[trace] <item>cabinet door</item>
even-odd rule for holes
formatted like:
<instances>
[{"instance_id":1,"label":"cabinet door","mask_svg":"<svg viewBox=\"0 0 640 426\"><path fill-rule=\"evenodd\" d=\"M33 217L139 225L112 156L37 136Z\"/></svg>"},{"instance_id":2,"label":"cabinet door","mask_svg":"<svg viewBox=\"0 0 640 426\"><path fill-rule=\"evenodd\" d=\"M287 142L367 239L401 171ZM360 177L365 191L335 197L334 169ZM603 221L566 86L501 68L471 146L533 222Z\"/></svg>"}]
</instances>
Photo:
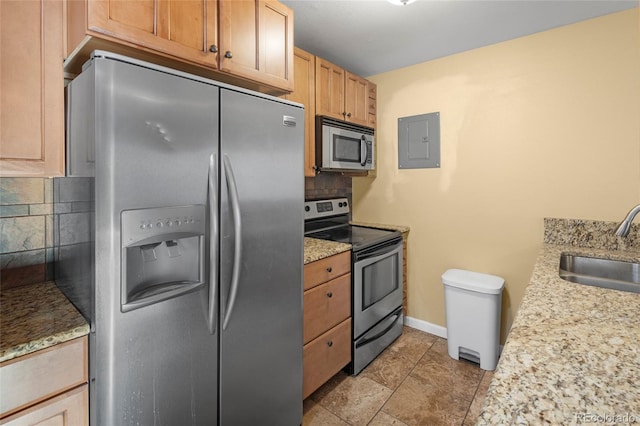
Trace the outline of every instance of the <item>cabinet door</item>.
<instances>
[{"instance_id":1,"label":"cabinet door","mask_svg":"<svg viewBox=\"0 0 640 426\"><path fill-rule=\"evenodd\" d=\"M222 0L219 5L220 21L220 69L229 73L286 90L292 90L293 62L293 13L290 9L276 1L240 0Z\"/></svg>"},{"instance_id":2,"label":"cabinet door","mask_svg":"<svg viewBox=\"0 0 640 426\"><path fill-rule=\"evenodd\" d=\"M64 172L64 87L62 63L63 57L63 3L55 0L38 1L0 1L0 44L2 63L2 70L0 74L0 176L61 176Z\"/></svg>"},{"instance_id":3,"label":"cabinet door","mask_svg":"<svg viewBox=\"0 0 640 426\"><path fill-rule=\"evenodd\" d=\"M368 116L368 89L367 80L347 71L345 79L345 104L346 120L355 123L367 126Z\"/></svg>"},{"instance_id":4,"label":"cabinet door","mask_svg":"<svg viewBox=\"0 0 640 426\"><path fill-rule=\"evenodd\" d=\"M45 401L2 420L0 423L5 426L22 426L26 425L35 426L83 426L88 425L88 385L85 384L72 390Z\"/></svg>"},{"instance_id":5,"label":"cabinet door","mask_svg":"<svg viewBox=\"0 0 640 426\"><path fill-rule=\"evenodd\" d=\"M332 117L338 119L344 120L346 115L344 104L345 70L321 58L316 57L316 114Z\"/></svg>"},{"instance_id":6,"label":"cabinet door","mask_svg":"<svg viewBox=\"0 0 640 426\"><path fill-rule=\"evenodd\" d=\"M210 46L217 46L217 0L137 0L133 1L111 0L88 0L88 30L97 33L123 40L127 42L215 68L217 67L218 55L210 51Z\"/></svg>"},{"instance_id":7,"label":"cabinet door","mask_svg":"<svg viewBox=\"0 0 640 426\"><path fill-rule=\"evenodd\" d=\"M305 107L305 165L304 172L305 176L315 176L315 90L315 57L302 49L294 48L294 85L293 92L285 97L286 99L303 104Z\"/></svg>"},{"instance_id":8,"label":"cabinet door","mask_svg":"<svg viewBox=\"0 0 640 426\"><path fill-rule=\"evenodd\" d=\"M260 55L259 70L261 74L260 81L289 91L293 89L294 79L293 11L278 1L270 0L259 1L259 43Z\"/></svg>"}]
</instances>

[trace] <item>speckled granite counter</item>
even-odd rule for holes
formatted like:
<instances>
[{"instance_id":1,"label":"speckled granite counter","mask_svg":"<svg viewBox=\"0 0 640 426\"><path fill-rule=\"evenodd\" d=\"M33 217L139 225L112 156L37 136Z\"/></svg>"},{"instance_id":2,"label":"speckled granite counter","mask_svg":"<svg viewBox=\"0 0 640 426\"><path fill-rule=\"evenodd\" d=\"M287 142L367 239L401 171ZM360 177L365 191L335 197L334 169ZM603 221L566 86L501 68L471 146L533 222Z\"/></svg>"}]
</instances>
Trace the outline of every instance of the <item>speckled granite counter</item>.
<instances>
[{"instance_id":1,"label":"speckled granite counter","mask_svg":"<svg viewBox=\"0 0 640 426\"><path fill-rule=\"evenodd\" d=\"M352 221L349 223L352 225L368 227L396 231L396 230L404 234L410 232L410 228L407 226L396 225L382 224L368 222Z\"/></svg>"},{"instance_id":2,"label":"speckled granite counter","mask_svg":"<svg viewBox=\"0 0 640 426\"><path fill-rule=\"evenodd\" d=\"M305 237L304 240L304 264L310 263L337 254L350 250L351 250L351 245L342 243Z\"/></svg>"},{"instance_id":3,"label":"speckled granite counter","mask_svg":"<svg viewBox=\"0 0 640 426\"><path fill-rule=\"evenodd\" d=\"M0 362L6 361L33 352L85 335L89 333L89 326L81 315L58 289L52 281L4 290L0 294Z\"/></svg>"},{"instance_id":4,"label":"speckled granite counter","mask_svg":"<svg viewBox=\"0 0 640 426\"><path fill-rule=\"evenodd\" d=\"M607 250L563 244L548 244L549 241L559 241L545 232L545 244L535 265L531 280L520 306L492 381L477 425L518 424L567 424L604 422L620 424L640 421L640 294L636 294L571 283L558 278L559 257L562 252L631 261L640 261L640 252L635 247L613 250L606 244ZM601 239L594 231L592 236L582 230L575 233L576 238L591 242ZM565 234L564 241L575 245L575 240ZM603 235L611 235L608 227Z\"/></svg>"}]
</instances>

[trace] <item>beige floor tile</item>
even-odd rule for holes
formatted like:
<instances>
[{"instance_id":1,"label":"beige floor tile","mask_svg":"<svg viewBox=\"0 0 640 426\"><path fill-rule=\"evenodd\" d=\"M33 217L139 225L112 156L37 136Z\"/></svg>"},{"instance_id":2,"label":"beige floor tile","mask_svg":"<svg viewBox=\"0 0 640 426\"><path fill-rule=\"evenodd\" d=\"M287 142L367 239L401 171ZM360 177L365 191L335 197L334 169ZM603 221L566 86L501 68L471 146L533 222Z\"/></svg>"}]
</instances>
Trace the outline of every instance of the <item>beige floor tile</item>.
<instances>
[{"instance_id":1,"label":"beige floor tile","mask_svg":"<svg viewBox=\"0 0 640 426\"><path fill-rule=\"evenodd\" d=\"M396 418L381 411L376 414L376 415L373 419L367 426L407 426L405 423Z\"/></svg>"},{"instance_id":2,"label":"beige floor tile","mask_svg":"<svg viewBox=\"0 0 640 426\"><path fill-rule=\"evenodd\" d=\"M398 351L386 350L361 372L359 376L367 377L393 390L395 390L407 376L414 367L415 363L402 356Z\"/></svg>"},{"instance_id":3,"label":"beige floor tile","mask_svg":"<svg viewBox=\"0 0 640 426\"><path fill-rule=\"evenodd\" d=\"M302 426L348 426L348 424L339 418L308 398L303 402L303 419Z\"/></svg>"},{"instance_id":4,"label":"beige floor tile","mask_svg":"<svg viewBox=\"0 0 640 426\"><path fill-rule=\"evenodd\" d=\"M403 329L403 334L393 343L389 346L388 350L395 351L410 361L416 363L433 344L437 337L433 335L405 326Z\"/></svg>"},{"instance_id":5,"label":"beige floor tile","mask_svg":"<svg viewBox=\"0 0 640 426\"><path fill-rule=\"evenodd\" d=\"M468 409L470 403L450 393L443 393L435 386L427 384L419 379L409 376L400 386L383 407L382 411L402 421L410 426L416 426L461 425Z\"/></svg>"},{"instance_id":6,"label":"beige floor tile","mask_svg":"<svg viewBox=\"0 0 640 426\"><path fill-rule=\"evenodd\" d=\"M485 371L481 381L477 389L476 393L470 406L466 417L465 418L464 425L475 425L480 413L482 406L484 402L489 385L493 375L493 371Z\"/></svg>"},{"instance_id":7,"label":"beige floor tile","mask_svg":"<svg viewBox=\"0 0 640 426\"><path fill-rule=\"evenodd\" d=\"M448 394L467 401L467 407L473 399L484 372L478 366L463 360L457 361L437 350L435 351L429 350L417 364L410 375L436 387L443 393Z\"/></svg>"},{"instance_id":8,"label":"beige floor tile","mask_svg":"<svg viewBox=\"0 0 640 426\"><path fill-rule=\"evenodd\" d=\"M367 425L370 420L374 417L393 392L392 390L366 377L360 376L353 377L348 376L341 381L334 388L324 395L314 400L321 406L352 425Z\"/></svg>"}]
</instances>

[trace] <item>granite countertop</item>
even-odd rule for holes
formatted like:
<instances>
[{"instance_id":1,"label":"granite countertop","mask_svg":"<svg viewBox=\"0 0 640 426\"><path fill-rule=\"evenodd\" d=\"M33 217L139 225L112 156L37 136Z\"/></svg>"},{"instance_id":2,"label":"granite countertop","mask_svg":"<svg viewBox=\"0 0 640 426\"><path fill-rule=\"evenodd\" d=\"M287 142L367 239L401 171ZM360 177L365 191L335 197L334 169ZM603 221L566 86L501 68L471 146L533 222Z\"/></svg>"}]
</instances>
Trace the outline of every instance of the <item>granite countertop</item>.
<instances>
[{"instance_id":1,"label":"granite countertop","mask_svg":"<svg viewBox=\"0 0 640 426\"><path fill-rule=\"evenodd\" d=\"M36 284L3 290L0 294L0 362L2 362L46 348L85 335L89 334L89 326L83 317L59 290L52 281L40 284Z\"/></svg>"},{"instance_id":2,"label":"granite countertop","mask_svg":"<svg viewBox=\"0 0 640 426\"><path fill-rule=\"evenodd\" d=\"M304 264L310 263L340 253L351 250L351 245L342 243L306 237L304 239Z\"/></svg>"},{"instance_id":3,"label":"granite countertop","mask_svg":"<svg viewBox=\"0 0 640 426\"><path fill-rule=\"evenodd\" d=\"M554 424L601 423L631 423L640 421L640 294L605 289L567 282L558 277L559 256L562 252L630 261L640 261L640 251L614 251L565 245L545 244L537 260L529 286L522 301L501 356L478 421L477 425L514 424Z\"/></svg>"},{"instance_id":4,"label":"granite countertop","mask_svg":"<svg viewBox=\"0 0 640 426\"><path fill-rule=\"evenodd\" d=\"M396 225L383 224L367 222L355 221L350 222L351 225L368 227L389 230L394 231L398 231L402 233L407 233L411 230L408 226Z\"/></svg>"}]
</instances>

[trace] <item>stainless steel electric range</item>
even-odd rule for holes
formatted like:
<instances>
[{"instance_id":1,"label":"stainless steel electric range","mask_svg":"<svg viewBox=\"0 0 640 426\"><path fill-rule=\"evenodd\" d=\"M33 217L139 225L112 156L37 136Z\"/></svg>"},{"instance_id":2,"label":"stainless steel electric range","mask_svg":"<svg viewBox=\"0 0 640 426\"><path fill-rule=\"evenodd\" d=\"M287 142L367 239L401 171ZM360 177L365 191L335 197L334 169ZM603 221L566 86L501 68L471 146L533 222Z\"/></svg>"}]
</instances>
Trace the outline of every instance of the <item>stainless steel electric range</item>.
<instances>
[{"instance_id":1,"label":"stainless steel electric range","mask_svg":"<svg viewBox=\"0 0 640 426\"><path fill-rule=\"evenodd\" d=\"M352 362L348 370L355 376L402 333L403 320L402 301L402 286L403 244L400 232L360 226L349 225L350 206L347 197L334 199L305 201L305 236L314 238L352 244Z\"/></svg>"}]
</instances>

